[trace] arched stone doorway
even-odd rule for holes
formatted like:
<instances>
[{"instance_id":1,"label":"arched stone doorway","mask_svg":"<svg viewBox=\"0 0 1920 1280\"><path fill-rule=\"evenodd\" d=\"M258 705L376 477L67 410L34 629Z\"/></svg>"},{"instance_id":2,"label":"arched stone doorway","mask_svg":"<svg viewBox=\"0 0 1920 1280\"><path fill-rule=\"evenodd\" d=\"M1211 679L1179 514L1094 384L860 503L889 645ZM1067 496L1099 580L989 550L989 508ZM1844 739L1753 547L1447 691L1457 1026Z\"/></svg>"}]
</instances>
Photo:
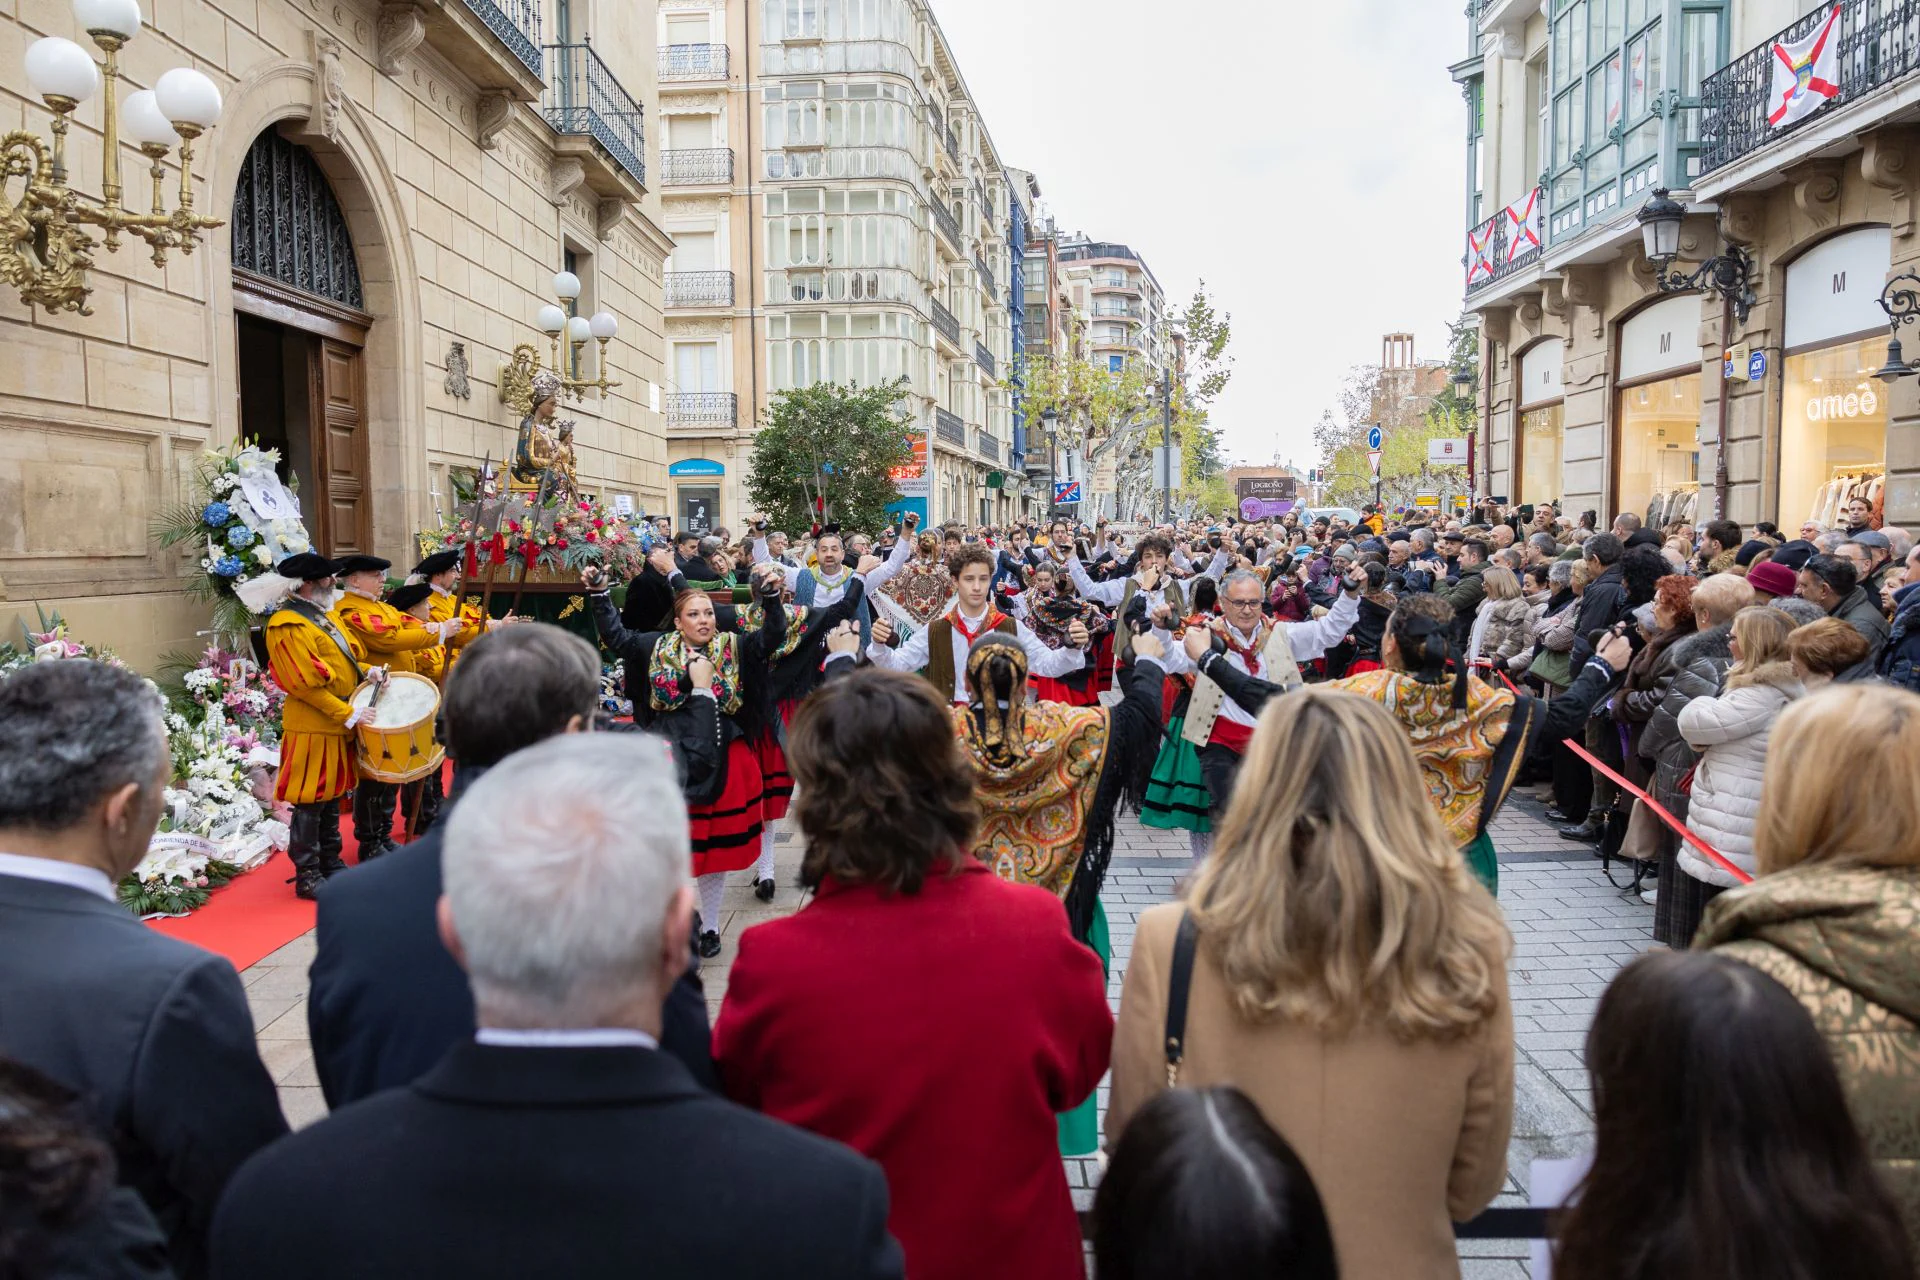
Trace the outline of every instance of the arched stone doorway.
<instances>
[{"instance_id":1,"label":"arched stone doorway","mask_svg":"<svg viewBox=\"0 0 1920 1280\"><path fill-rule=\"evenodd\" d=\"M312 152L270 127L256 135L240 166L230 217L240 436L280 450L284 476L298 485L304 515L317 548L331 556L373 550L374 533L365 346L375 318L368 313L353 237L332 186Z\"/></svg>"}]
</instances>

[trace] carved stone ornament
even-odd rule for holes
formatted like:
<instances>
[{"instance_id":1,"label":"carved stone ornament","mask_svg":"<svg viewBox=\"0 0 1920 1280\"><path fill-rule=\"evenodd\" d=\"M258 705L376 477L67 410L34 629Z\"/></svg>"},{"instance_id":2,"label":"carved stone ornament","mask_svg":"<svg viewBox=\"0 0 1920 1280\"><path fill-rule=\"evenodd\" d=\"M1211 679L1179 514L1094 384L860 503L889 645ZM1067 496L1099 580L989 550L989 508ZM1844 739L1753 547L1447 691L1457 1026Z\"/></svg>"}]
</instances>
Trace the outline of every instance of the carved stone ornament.
<instances>
[{"instance_id":1,"label":"carved stone ornament","mask_svg":"<svg viewBox=\"0 0 1920 1280\"><path fill-rule=\"evenodd\" d=\"M1734 192L1721 196L1719 221L1722 235L1728 242L1745 246L1757 244L1764 234L1767 199L1766 194L1759 192Z\"/></svg>"},{"instance_id":2,"label":"carved stone ornament","mask_svg":"<svg viewBox=\"0 0 1920 1280\"><path fill-rule=\"evenodd\" d=\"M496 146L499 135L512 118L512 101L504 92L482 92L476 101L475 118L476 141L483 150L493 150Z\"/></svg>"},{"instance_id":3,"label":"carved stone ornament","mask_svg":"<svg viewBox=\"0 0 1920 1280\"><path fill-rule=\"evenodd\" d=\"M603 242L608 241L625 219L629 208L627 201L619 198L604 198L597 201L595 221L596 233L599 240Z\"/></svg>"},{"instance_id":4,"label":"carved stone ornament","mask_svg":"<svg viewBox=\"0 0 1920 1280\"><path fill-rule=\"evenodd\" d=\"M1522 293L1515 297L1515 317L1523 328L1531 333L1538 334L1544 313L1540 295L1536 293Z\"/></svg>"},{"instance_id":5,"label":"carved stone ornament","mask_svg":"<svg viewBox=\"0 0 1920 1280\"><path fill-rule=\"evenodd\" d=\"M1841 192L1842 180L1841 162L1823 160L1808 162L1795 168L1790 175L1793 185L1793 196L1796 207L1819 225L1826 225L1838 220L1837 203Z\"/></svg>"},{"instance_id":6,"label":"carved stone ornament","mask_svg":"<svg viewBox=\"0 0 1920 1280\"><path fill-rule=\"evenodd\" d=\"M454 340L450 344L445 360L446 375L443 386L449 396L465 401L470 400L472 395L469 379L469 366L464 342Z\"/></svg>"},{"instance_id":7,"label":"carved stone ornament","mask_svg":"<svg viewBox=\"0 0 1920 1280\"><path fill-rule=\"evenodd\" d=\"M1890 221L1895 238L1908 238L1914 234L1913 202L1915 170L1909 159L1917 131L1905 128L1887 128L1862 135L1861 173L1868 184L1891 192L1893 215Z\"/></svg>"},{"instance_id":8,"label":"carved stone ornament","mask_svg":"<svg viewBox=\"0 0 1920 1280\"><path fill-rule=\"evenodd\" d=\"M310 120L320 136L331 142L339 142L339 118L345 102L345 83L341 60L343 48L340 42L334 37L316 31L310 33L314 66L314 99Z\"/></svg>"},{"instance_id":9,"label":"carved stone ornament","mask_svg":"<svg viewBox=\"0 0 1920 1280\"><path fill-rule=\"evenodd\" d=\"M405 59L423 43L426 37L426 10L418 5L401 3L384 5L378 23L378 61L381 71L388 76L398 76L405 67Z\"/></svg>"},{"instance_id":10,"label":"carved stone ornament","mask_svg":"<svg viewBox=\"0 0 1920 1280\"><path fill-rule=\"evenodd\" d=\"M1575 265L1564 269L1563 273L1566 283L1566 298L1573 307L1587 315L1592 336L1598 338L1603 333L1606 292L1605 266Z\"/></svg>"},{"instance_id":11,"label":"carved stone ornament","mask_svg":"<svg viewBox=\"0 0 1920 1280\"><path fill-rule=\"evenodd\" d=\"M585 170L582 162L572 158L559 158L554 161L550 169L548 197L557 208L568 204L573 192L583 184L585 179Z\"/></svg>"},{"instance_id":12,"label":"carved stone ornament","mask_svg":"<svg viewBox=\"0 0 1920 1280\"><path fill-rule=\"evenodd\" d=\"M1543 289L1541 303L1544 313L1563 320L1568 315L1568 303L1565 292L1565 281L1559 277L1547 277L1542 281Z\"/></svg>"},{"instance_id":13,"label":"carved stone ornament","mask_svg":"<svg viewBox=\"0 0 1920 1280\"><path fill-rule=\"evenodd\" d=\"M524 343L514 347L509 363L503 366L499 380L499 393L501 401L512 409L516 419L523 419L532 412L534 403L533 382L537 354L533 345Z\"/></svg>"}]
</instances>

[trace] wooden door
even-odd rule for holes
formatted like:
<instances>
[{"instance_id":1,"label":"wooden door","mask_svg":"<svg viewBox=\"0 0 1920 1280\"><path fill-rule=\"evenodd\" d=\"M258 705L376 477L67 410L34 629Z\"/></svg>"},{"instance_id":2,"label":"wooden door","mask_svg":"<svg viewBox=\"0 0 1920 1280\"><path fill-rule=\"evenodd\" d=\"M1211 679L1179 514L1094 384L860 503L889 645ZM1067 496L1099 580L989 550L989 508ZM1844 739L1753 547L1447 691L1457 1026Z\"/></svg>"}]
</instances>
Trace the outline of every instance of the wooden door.
<instances>
[{"instance_id":1,"label":"wooden door","mask_svg":"<svg viewBox=\"0 0 1920 1280\"><path fill-rule=\"evenodd\" d=\"M309 506L320 527L314 531L323 553L335 557L372 551L372 518L365 368L361 348L326 337L314 337L312 351L313 412L311 419L320 492Z\"/></svg>"}]
</instances>

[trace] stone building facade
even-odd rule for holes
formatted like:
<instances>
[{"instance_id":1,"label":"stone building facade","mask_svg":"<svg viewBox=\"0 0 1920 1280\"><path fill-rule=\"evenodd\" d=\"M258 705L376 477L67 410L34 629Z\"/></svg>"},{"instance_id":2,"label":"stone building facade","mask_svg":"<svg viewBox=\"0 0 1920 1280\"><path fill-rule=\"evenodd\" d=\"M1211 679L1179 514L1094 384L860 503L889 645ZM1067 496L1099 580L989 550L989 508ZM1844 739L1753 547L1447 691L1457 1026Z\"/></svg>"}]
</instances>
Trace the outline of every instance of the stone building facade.
<instances>
[{"instance_id":1,"label":"stone building facade","mask_svg":"<svg viewBox=\"0 0 1920 1280\"><path fill-rule=\"evenodd\" d=\"M670 248L651 189L644 105L655 100L652 3L641 21L588 0L438 0L425 4L340 0L154 0L147 28L122 51L123 95L181 63L204 70L223 90L224 115L196 148L196 208L227 220L193 253L156 268L138 247L96 253L89 317L32 310L0 291L0 629L40 607L64 613L77 633L148 669L163 651L195 648L206 610L182 592L194 555L160 550L149 534L155 516L187 495L196 454L247 437L281 445L320 550L368 550L406 566L416 555L415 535L455 509L455 474L510 455L517 418L496 393L501 369L522 342L549 351L533 320L563 268L582 280L578 314L611 311L621 325L607 352L613 392L564 401L559 416L574 419L581 488L655 512L667 505L662 272ZM13 124L45 136L50 116L17 75L23 46L48 33L89 43L61 0L23 0L0 20L0 99ZM101 191L100 97L78 110L67 151L75 190ZM123 146L122 168L144 172L139 154ZM578 372L597 372L590 342Z\"/></svg>"}]
</instances>

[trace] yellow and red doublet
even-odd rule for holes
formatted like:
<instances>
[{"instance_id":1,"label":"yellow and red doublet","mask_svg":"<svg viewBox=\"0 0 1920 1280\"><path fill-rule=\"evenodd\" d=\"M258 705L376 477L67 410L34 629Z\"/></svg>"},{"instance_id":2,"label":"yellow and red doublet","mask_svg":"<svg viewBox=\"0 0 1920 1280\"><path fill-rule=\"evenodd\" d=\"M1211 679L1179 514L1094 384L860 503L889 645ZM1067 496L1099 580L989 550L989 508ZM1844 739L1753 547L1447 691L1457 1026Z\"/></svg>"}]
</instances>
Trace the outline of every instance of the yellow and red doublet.
<instances>
[{"instance_id":1,"label":"yellow and red doublet","mask_svg":"<svg viewBox=\"0 0 1920 1280\"><path fill-rule=\"evenodd\" d=\"M353 789L356 778L352 735L344 725L351 712L348 700L363 678L359 663L366 657L333 616L297 599L272 613L264 629L271 675L288 695L282 709L281 764L275 787L276 799L295 805L333 800Z\"/></svg>"},{"instance_id":2,"label":"yellow and red doublet","mask_svg":"<svg viewBox=\"0 0 1920 1280\"><path fill-rule=\"evenodd\" d=\"M457 610L462 623L460 630L446 639L445 666L450 666L459 649L486 632L487 619L477 601L468 601ZM437 623L448 621L456 616L456 595L452 592L444 592L435 587L428 599L430 620Z\"/></svg>"},{"instance_id":3,"label":"yellow and red doublet","mask_svg":"<svg viewBox=\"0 0 1920 1280\"><path fill-rule=\"evenodd\" d=\"M399 622L403 639L411 641L423 635L431 642L430 646L403 650L393 655L396 670L407 670L433 680L438 685L443 683L449 658L448 650L440 643L438 632L428 630L428 624L407 613L400 613Z\"/></svg>"},{"instance_id":4,"label":"yellow and red doublet","mask_svg":"<svg viewBox=\"0 0 1920 1280\"><path fill-rule=\"evenodd\" d=\"M348 592L335 607L334 614L342 627L372 662L391 666L394 670L413 671L413 657L418 651L439 646L439 634L428 631L415 620L383 601ZM414 627L408 631L403 622L414 622Z\"/></svg>"}]
</instances>

